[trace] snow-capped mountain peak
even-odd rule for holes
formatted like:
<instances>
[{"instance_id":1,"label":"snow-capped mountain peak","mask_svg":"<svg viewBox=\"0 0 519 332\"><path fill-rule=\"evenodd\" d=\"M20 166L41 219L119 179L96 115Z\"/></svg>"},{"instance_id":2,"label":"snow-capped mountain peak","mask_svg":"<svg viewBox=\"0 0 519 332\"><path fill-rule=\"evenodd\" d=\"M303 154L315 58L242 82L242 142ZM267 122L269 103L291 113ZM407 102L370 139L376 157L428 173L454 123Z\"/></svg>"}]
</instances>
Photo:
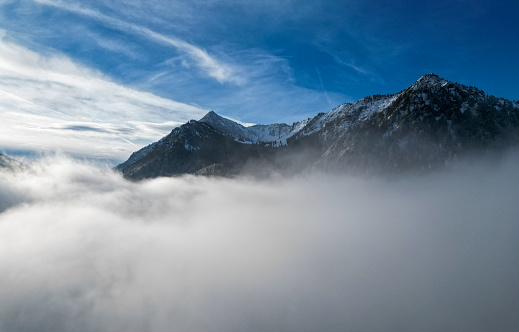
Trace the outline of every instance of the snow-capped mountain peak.
<instances>
[{"instance_id":1,"label":"snow-capped mountain peak","mask_svg":"<svg viewBox=\"0 0 519 332\"><path fill-rule=\"evenodd\" d=\"M295 123L291 126L283 123L279 123L267 125L255 125L247 127L233 121L225 118L219 115L214 111L210 111L198 121L209 125L223 134L229 136L233 137L236 141L247 144L252 144L267 143L271 145L285 145L287 139L295 134L302 128L301 123Z\"/></svg>"},{"instance_id":2,"label":"snow-capped mountain peak","mask_svg":"<svg viewBox=\"0 0 519 332\"><path fill-rule=\"evenodd\" d=\"M407 89L395 94L367 96L354 102L341 105L327 113L319 113L314 117L290 125L282 123L246 127L211 111L198 121L193 120L173 130L171 134L159 141L132 154L128 161L117 167L126 176L134 179L185 174L235 174L242 167L257 163L261 165L269 164L281 171L285 169L307 169L338 170L348 168L355 168L368 171L377 169L394 170L423 170L447 164L465 153L479 151L519 142L519 110L517 102L491 96L476 88L448 81L434 74L428 74L421 77Z\"/></svg>"},{"instance_id":3,"label":"snow-capped mountain peak","mask_svg":"<svg viewBox=\"0 0 519 332\"><path fill-rule=\"evenodd\" d=\"M238 140L246 141L250 140L247 128L240 124L219 115L215 111L210 111L203 117L198 121L209 125L220 132L225 135L231 136Z\"/></svg>"},{"instance_id":4,"label":"snow-capped mountain peak","mask_svg":"<svg viewBox=\"0 0 519 332\"><path fill-rule=\"evenodd\" d=\"M232 128L241 127L245 128L242 125L217 114L217 113L213 111L210 111L205 115L198 121L214 126L212 127Z\"/></svg>"},{"instance_id":5,"label":"snow-capped mountain peak","mask_svg":"<svg viewBox=\"0 0 519 332\"><path fill-rule=\"evenodd\" d=\"M434 85L441 85L450 82L433 73L429 73L421 77L416 81L415 85L419 84L424 85L429 85L427 86Z\"/></svg>"},{"instance_id":6,"label":"snow-capped mountain peak","mask_svg":"<svg viewBox=\"0 0 519 332\"><path fill-rule=\"evenodd\" d=\"M410 88L415 91L418 90L423 90L438 89L445 86L450 83L450 82L442 78L435 74L431 73L423 76L418 79Z\"/></svg>"}]
</instances>

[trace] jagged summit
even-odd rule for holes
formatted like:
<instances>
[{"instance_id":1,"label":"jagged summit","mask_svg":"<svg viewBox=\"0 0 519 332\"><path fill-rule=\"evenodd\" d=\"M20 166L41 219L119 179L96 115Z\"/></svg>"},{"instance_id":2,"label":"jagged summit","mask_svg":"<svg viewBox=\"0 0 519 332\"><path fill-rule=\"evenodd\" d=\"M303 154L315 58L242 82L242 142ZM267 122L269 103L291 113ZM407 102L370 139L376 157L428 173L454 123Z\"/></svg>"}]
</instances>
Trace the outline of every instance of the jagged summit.
<instances>
[{"instance_id":1,"label":"jagged summit","mask_svg":"<svg viewBox=\"0 0 519 332\"><path fill-rule=\"evenodd\" d=\"M442 78L438 75L434 73L429 73L420 77L417 81L430 80L441 80Z\"/></svg>"},{"instance_id":2,"label":"jagged summit","mask_svg":"<svg viewBox=\"0 0 519 332\"><path fill-rule=\"evenodd\" d=\"M419 78L416 82L412 87L416 89L422 88L426 88L437 87L445 85L452 82L450 82L443 78L433 73L429 73Z\"/></svg>"},{"instance_id":3,"label":"jagged summit","mask_svg":"<svg viewBox=\"0 0 519 332\"><path fill-rule=\"evenodd\" d=\"M266 125L255 125L247 127L219 115L213 111L210 111L198 121L211 126L223 134L229 136L242 143L251 144L261 144L265 143L271 145L286 145L287 139L296 134L298 130L302 128L299 122L292 125L281 123Z\"/></svg>"},{"instance_id":4,"label":"jagged summit","mask_svg":"<svg viewBox=\"0 0 519 332\"><path fill-rule=\"evenodd\" d=\"M219 115L215 111L210 111L203 117L199 121L199 122L207 124L211 126L225 135L231 136L238 140L252 142L252 140L248 131L247 128L240 124Z\"/></svg>"},{"instance_id":5,"label":"jagged summit","mask_svg":"<svg viewBox=\"0 0 519 332\"><path fill-rule=\"evenodd\" d=\"M218 114L212 110L211 110L202 117L199 121L208 123L212 122L225 120L229 121L231 120L226 119Z\"/></svg>"},{"instance_id":6,"label":"jagged summit","mask_svg":"<svg viewBox=\"0 0 519 332\"><path fill-rule=\"evenodd\" d=\"M171 134L157 142L136 152L118 168L126 177L135 179L186 174L204 174L221 175L238 174L253 164L260 168L275 168L278 173L288 169L338 171L346 169L355 169L368 172L374 170L419 170L440 167L453 161L463 154L486 151L519 143L519 104L504 99L487 95L481 90L448 81L435 74L428 74L421 77L408 88L396 94L368 96L352 103L346 103L326 113L320 113L313 118L292 124L257 125L246 127L211 111L198 121L193 120L173 130Z\"/></svg>"}]
</instances>

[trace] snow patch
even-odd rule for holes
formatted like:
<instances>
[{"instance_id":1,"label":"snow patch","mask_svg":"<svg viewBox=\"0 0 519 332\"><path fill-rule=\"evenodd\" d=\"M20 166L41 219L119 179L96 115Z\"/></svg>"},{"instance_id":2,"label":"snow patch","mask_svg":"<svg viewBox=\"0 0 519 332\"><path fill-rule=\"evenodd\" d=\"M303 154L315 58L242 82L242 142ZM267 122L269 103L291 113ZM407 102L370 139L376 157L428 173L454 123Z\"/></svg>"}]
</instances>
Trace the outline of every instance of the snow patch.
<instances>
[{"instance_id":1,"label":"snow patch","mask_svg":"<svg viewBox=\"0 0 519 332\"><path fill-rule=\"evenodd\" d=\"M464 102L462 105L461 109L460 107L460 111L462 114L467 110L468 110L469 107L468 102Z\"/></svg>"}]
</instances>

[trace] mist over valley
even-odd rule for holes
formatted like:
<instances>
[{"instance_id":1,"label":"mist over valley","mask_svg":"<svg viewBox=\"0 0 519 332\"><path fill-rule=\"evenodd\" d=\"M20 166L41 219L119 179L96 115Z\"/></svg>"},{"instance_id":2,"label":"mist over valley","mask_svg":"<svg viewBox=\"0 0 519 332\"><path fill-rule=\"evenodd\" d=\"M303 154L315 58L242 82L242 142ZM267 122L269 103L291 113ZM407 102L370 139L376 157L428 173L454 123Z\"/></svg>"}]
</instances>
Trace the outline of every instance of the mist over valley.
<instances>
[{"instance_id":1,"label":"mist over valley","mask_svg":"<svg viewBox=\"0 0 519 332\"><path fill-rule=\"evenodd\" d=\"M418 1L349 0L205 1L0 0L0 332L329 332L436 332L440 331L519 332L519 65L519 24L519 2L450 0Z\"/></svg>"},{"instance_id":2,"label":"mist over valley","mask_svg":"<svg viewBox=\"0 0 519 332\"><path fill-rule=\"evenodd\" d=\"M377 331L392 329L401 331L476 330L514 331L519 321L515 309L519 301L517 287L519 240L517 150L502 158L461 165L448 171L389 178L317 175L256 180L249 177L227 178L188 176L131 182L115 172L61 157L44 160L25 171L0 173L0 284L0 330L5 331L253 331L276 330L293 331L340 330Z\"/></svg>"}]
</instances>

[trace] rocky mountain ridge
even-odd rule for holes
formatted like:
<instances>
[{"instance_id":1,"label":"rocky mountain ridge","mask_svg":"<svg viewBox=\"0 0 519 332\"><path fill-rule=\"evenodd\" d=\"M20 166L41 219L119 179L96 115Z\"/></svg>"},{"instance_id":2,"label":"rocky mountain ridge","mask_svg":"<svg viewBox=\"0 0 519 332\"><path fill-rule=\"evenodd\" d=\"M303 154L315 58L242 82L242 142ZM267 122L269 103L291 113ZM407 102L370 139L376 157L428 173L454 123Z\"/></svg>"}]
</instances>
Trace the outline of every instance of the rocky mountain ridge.
<instances>
[{"instance_id":1,"label":"rocky mountain ridge","mask_svg":"<svg viewBox=\"0 0 519 332\"><path fill-rule=\"evenodd\" d=\"M516 142L519 124L519 103L487 95L481 90L448 81L434 74L429 74L420 78L408 88L396 94L368 96L353 103L343 104L327 113L320 113L313 118L292 124L258 125L247 127L211 112L198 121L193 120L175 129L164 138L132 154L128 160L116 168L128 178L137 179L187 174L226 175L255 172L261 169L272 169L279 172L315 169L327 171L337 171L354 169L368 171L391 170L396 171L419 170L439 167L465 153L502 147Z\"/></svg>"}]
</instances>

